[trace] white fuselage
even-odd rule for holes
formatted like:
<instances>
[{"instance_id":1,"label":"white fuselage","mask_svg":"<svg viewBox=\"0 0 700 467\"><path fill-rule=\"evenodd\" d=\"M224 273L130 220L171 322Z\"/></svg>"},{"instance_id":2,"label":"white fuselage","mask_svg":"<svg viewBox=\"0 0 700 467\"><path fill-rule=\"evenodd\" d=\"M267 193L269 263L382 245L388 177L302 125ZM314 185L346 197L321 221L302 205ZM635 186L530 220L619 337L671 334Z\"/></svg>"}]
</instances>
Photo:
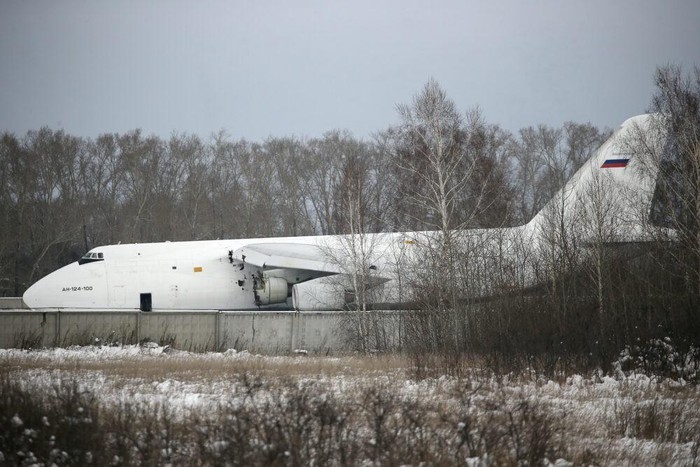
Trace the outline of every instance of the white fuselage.
<instances>
[{"instance_id":1,"label":"white fuselage","mask_svg":"<svg viewBox=\"0 0 700 467\"><path fill-rule=\"evenodd\" d=\"M248 310L270 305L289 306L288 297L296 297L307 307L323 306L305 298L308 294L326 297L339 296L338 300L329 300L335 308L343 305L342 293L357 285L357 277L348 280L336 291L326 276L348 277L360 264L353 260L353 252L366 251L369 260L361 265L375 275L384 290L377 303L403 303L407 298L395 280L402 266L399 259L414 256L419 243L437 238L433 232L367 234L361 236L319 236L113 245L94 248L81 260L53 272L30 287L24 294L24 301L30 308L121 309L144 309L144 297L149 309L196 310ZM577 229L582 242L636 242L649 240L647 222L657 173L642 168L641 161L624 151L624 139L647 127L651 116L639 116L628 120L581 168L540 213L526 225L512 228L457 231L456 236L470 255L461 258L488 280L468 291L479 296L495 293L491 284L498 272L487 268L506 269L505 263L516 261L521 253L536 252L551 228ZM536 279L536 274L524 268L524 272L514 285L527 285ZM337 264L329 266L326 252ZM601 235L601 225L607 229L605 236ZM604 224L599 221L604 213L606 217ZM505 278L507 286L512 279Z\"/></svg>"},{"instance_id":2,"label":"white fuselage","mask_svg":"<svg viewBox=\"0 0 700 467\"><path fill-rule=\"evenodd\" d=\"M275 243L313 245L331 248L341 242L344 236L311 236L250 239L152 243L101 246L90 251L102 254L102 259L81 264L75 262L57 270L32 285L24 294L24 301L30 308L107 309L139 309L141 305L141 294L151 294L153 309L191 310L196 309L241 310L258 309L253 291L255 275L261 272L260 268L248 265L243 267L230 261L228 253L244 246ZM369 234L368 237L380 239L384 246L403 239L403 234ZM309 279L299 270L299 281ZM293 276L289 284L295 283Z\"/></svg>"}]
</instances>

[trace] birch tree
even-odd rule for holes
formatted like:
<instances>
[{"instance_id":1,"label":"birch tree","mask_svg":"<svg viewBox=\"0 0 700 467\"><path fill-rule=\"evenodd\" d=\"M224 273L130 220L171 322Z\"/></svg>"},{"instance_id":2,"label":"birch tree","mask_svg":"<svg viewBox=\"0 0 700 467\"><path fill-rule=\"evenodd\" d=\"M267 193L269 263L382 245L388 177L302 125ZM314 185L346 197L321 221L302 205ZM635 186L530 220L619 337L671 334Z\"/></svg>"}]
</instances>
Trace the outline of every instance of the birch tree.
<instances>
[{"instance_id":1,"label":"birch tree","mask_svg":"<svg viewBox=\"0 0 700 467\"><path fill-rule=\"evenodd\" d=\"M419 260L415 267L420 269L421 273L416 275L419 281L415 286L426 312L419 319L417 332L426 335L426 344L437 350L437 346L445 347L457 352L463 342L456 331L463 328L467 315L459 312L457 305L459 296L458 261L466 259L458 247L459 230L468 224L469 216L458 216L460 198L474 174L474 160L469 160L465 151L466 133L463 125L464 119L438 83L431 80L426 84L421 92L414 97L412 104L398 106L401 124L396 133L397 141L394 157L399 170L403 176L403 185L399 190L400 195L408 197L414 208L414 216L433 232L421 236L416 240L420 246Z\"/></svg>"}]
</instances>

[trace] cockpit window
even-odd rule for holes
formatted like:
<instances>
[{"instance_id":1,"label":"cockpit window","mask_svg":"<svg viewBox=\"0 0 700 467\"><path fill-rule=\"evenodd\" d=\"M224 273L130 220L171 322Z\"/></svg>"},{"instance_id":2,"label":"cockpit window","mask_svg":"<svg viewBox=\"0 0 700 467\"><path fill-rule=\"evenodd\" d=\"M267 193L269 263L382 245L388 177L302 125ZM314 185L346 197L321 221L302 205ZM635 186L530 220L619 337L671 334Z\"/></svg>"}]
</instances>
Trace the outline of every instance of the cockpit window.
<instances>
[{"instance_id":1,"label":"cockpit window","mask_svg":"<svg viewBox=\"0 0 700 467\"><path fill-rule=\"evenodd\" d=\"M93 262L99 261L103 261L104 257L102 252L88 252L79 259L78 263L81 265Z\"/></svg>"}]
</instances>

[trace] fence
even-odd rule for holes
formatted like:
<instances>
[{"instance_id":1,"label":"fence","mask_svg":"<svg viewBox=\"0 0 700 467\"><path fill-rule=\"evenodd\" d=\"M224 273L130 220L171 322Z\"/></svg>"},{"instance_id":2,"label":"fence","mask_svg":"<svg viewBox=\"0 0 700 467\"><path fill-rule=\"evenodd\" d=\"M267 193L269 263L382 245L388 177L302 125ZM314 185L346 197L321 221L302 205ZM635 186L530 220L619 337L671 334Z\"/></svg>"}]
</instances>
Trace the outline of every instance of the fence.
<instances>
[{"instance_id":1,"label":"fence","mask_svg":"<svg viewBox=\"0 0 700 467\"><path fill-rule=\"evenodd\" d=\"M284 354L300 350L316 353L351 351L361 348L400 349L402 343L404 314L400 311L377 311L366 313L327 311L302 312L286 311L269 312L263 311L156 311L152 312L87 310L75 311L36 311L24 309L0 310L0 348L32 348L58 346L98 344L127 344L151 341L185 350L198 351L222 350L231 348L256 352ZM366 320L362 329L372 329L371 336L358 336L358 320ZM371 321L371 328L365 325Z\"/></svg>"}]
</instances>

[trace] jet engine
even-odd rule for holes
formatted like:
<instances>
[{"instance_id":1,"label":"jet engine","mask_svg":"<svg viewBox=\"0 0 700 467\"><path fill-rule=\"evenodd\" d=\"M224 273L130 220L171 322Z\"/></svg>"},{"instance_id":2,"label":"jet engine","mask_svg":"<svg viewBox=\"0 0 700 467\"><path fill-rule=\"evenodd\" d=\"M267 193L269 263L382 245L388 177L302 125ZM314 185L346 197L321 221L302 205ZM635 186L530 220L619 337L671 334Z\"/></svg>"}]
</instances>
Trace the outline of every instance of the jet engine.
<instances>
[{"instance_id":1,"label":"jet engine","mask_svg":"<svg viewBox=\"0 0 700 467\"><path fill-rule=\"evenodd\" d=\"M264 276L261 275L258 279L256 277L254 289L255 299L257 305L266 305L286 302L288 294L288 284L286 280L281 278Z\"/></svg>"}]
</instances>

